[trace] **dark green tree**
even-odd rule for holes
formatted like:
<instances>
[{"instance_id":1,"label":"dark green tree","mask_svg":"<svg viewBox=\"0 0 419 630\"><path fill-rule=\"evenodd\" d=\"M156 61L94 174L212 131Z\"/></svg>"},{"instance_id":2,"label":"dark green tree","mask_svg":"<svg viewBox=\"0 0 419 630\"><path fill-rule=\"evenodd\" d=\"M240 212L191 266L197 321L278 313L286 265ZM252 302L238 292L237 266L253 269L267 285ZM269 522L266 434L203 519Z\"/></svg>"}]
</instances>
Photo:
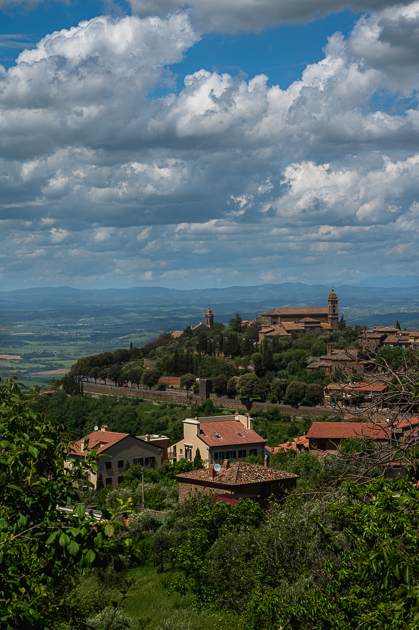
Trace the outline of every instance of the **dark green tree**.
<instances>
[{"instance_id":1,"label":"dark green tree","mask_svg":"<svg viewBox=\"0 0 419 630\"><path fill-rule=\"evenodd\" d=\"M292 381L288 386L286 392L286 396L290 403L294 405L298 405L302 402L306 395L307 387L307 383L296 381Z\"/></svg>"},{"instance_id":2,"label":"dark green tree","mask_svg":"<svg viewBox=\"0 0 419 630\"><path fill-rule=\"evenodd\" d=\"M315 404L320 404L324 399L324 393L323 388L320 384L312 383L308 385L306 392L305 397L310 403Z\"/></svg>"},{"instance_id":3,"label":"dark green tree","mask_svg":"<svg viewBox=\"0 0 419 630\"><path fill-rule=\"evenodd\" d=\"M229 322L229 327L234 331L238 333L242 333L242 319L239 314L236 314L235 318L230 319Z\"/></svg>"},{"instance_id":4,"label":"dark green tree","mask_svg":"<svg viewBox=\"0 0 419 630\"><path fill-rule=\"evenodd\" d=\"M343 313L339 322L338 328L339 330L343 330L346 328L346 324Z\"/></svg>"},{"instance_id":5,"label":"dark green tree","mask_svg":"<svg viewBox=\"0 0 419 630\"><path fill-rule=\"evenodd\" d=\"M103 477L102 474L99 473L97 477L97 481L96 488L97 491L102 490L104 487Z\"/></svg>"},{"instance_id":6,"label":"dark green tree","mask_svg":"<svg viewBox=\"0 0 419 630\"><path fill-rule=\"evenodd\" d=\"M95 453L74 460L67 454L71 466L65 466L66 453L70 452L72 439L64 426L53 420L49 414L35 412L34 396L23 395L19 384L11 380L0 383L0 469L1 473L0 494L0 548L1 582L0 596L1 626L13 630L64 627L71 625L72 612L60 597L52 597L53 589L61 589L74 580L77 573L88 571L92 568L109 564L122 567L121 553L129 553L129 548L124 549L120 538L113 535L117 529L124 528L123 520L115 513L105 512L103 521L99 523L86 511L78 496L77 487L86 484L86 475L97 472ZM72 512L63 512L57 507L72 504L79 503Z\"/></svg>"},{"instance_id":7,"label":"dark green tree","mask_svg":"<svg viewBox=\"0 0 419 630\"><path fill-rule=\"evenodd\" d=\"M182 376L180 380L180 386L186 389L187 395L189 391L195 384L196 380L196 379L195 375L191 373Z\"/></svg>"},{"instance_id":8,"label":"dark green tree","mask_svg":"<svg viewBox=\"0 0 419 630\"><path fill-rule=\"evenodd\" d=\"M219 396L225 396L227 393L227 389L228 381L227 377L223 374L221 374L213 378L213 391Z\"/></svg>"},{"instance_id":9,"label":"dark green tree","mask_svg":"<svg viewBox=\"0 0 419 630\"><path fill-rule=\"evenodd\" d=\"M238 380L237 385L237 390L239 394L242 398L246 398L249 400L253 395L256 387L259 382L259 380L255 374L251 373L243 374Z\"/></svg>"},{"instance_id":10,"label":"dark green tree","mask_svg":"<svg viewBox=\"0 0 419 630\"><path fill-rule=\"evenodd\" d=\"M401 330L401 326L398 320L397 320L396 324L396 328L399 330Z\"/></svg>"},{"instance_id":11,"label":"dark green tree","mask_svg":"<svg viewBox=\"0 0 419 630\"><path fill-rule=\"evenodd\" d=\"M274 379L271 384L271 394L276 398L279 404L285 395L288 385L288 380L286 379Z\"/></svg>"},{"instance_id":12,"label":"dark green tree","mask_svg":"<svg viewBox=\"0 0 419 630\"><path fill-rule=\"evenodd\" d=\"M158 383L160 376L160 371L156 368L152 367L152 368L147 369L143 372L142 379L142 383L151 390L151 388L156 386Z\"/></svg>"},{"instance_id":13,"label":"dark green tree","mask_svg":"<svg viewBox=\"0 0 419 630\"><path fill-rule=\"evenodd\" d=\"M235 397L235 396L237 392L237 379L233 377L232 377L228 380L227 385L227 395L230 397Z\"/></svg>"},{"instance_id":14,"label":"dark green tree","mask_svg":"<svg viewBox=\"0 0 419 630\"><path fill-rule=\"evenodd\" d=\"M201 457L200 450L201 449L197 448L196 451L194 458L193 465L194 469L202 469L204 465L204 463Z\"/></svg>"}]
</instances>

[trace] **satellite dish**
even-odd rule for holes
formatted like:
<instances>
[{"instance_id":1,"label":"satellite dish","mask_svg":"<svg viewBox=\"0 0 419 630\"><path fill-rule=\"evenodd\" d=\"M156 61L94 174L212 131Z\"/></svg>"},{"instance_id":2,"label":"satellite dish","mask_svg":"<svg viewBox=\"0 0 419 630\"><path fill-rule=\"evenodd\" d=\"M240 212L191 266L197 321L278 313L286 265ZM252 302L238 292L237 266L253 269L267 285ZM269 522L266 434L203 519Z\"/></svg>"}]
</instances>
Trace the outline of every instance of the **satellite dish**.
<instances>
[{"instance_id":1,"label":"satellite dish","mask_svg":"<svg viewBox=\"0 0 419 630\"><path fill-rule=\"evenodd\" d=\"M97 425L94 427L94 431L97 431L98 430L98 426Z\"/></svg>"},{"instance_id":2,"label":"satellite dish","mask_svg":"<svg viewBox=\"0 0 419 630\"><path fill-rule=\"evenodd\" d=\"M221 465L219 464L215 464L214 466L214 470L215 472L219 472L221 469Z\"/></svg>"}]
</instances>

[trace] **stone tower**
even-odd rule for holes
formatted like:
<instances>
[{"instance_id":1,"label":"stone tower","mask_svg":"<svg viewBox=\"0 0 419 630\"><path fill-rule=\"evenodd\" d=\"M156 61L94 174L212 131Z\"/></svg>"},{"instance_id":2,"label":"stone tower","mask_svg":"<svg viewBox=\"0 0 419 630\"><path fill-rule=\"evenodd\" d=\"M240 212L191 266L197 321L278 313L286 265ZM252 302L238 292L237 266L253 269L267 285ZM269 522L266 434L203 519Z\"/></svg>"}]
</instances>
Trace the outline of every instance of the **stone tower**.
<instances>
[{"instance_id":1,"label":"stone tower","mask_svg":"<svg viewBox=\"0 0 419 630\"><path fill-rule=\"evenodd\" d=\"M333 330L337 330L339 321L338 318L338 298L335 292L333 286L328 298L328 310L329 308L328 317L328 322Z\"/></svg>"},{"instance_id":2,"label":"stone tower","mask_svg":"<svg viewBox=\"0 0 419 630\"><path fill-rule=\"evenodd\" d=\"M212 331L214 327L214 316L212 311L210 307L209 307L206 312L205 319L205 325L211 329Z\"/></svg>"}]
</instances>

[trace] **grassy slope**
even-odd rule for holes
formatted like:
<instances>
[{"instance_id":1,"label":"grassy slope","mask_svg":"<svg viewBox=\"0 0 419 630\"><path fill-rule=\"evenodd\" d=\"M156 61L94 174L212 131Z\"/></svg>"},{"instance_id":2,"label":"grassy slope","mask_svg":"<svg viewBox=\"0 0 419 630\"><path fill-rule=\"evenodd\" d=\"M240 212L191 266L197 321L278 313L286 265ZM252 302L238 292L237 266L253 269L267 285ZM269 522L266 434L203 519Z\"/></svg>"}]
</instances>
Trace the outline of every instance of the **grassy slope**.
<instances>
[{"instance_id":1,"label":"grassy slope","mask_svg":"<svg viewBox=\"0 0 419 630\"><path fill-rule=\"evenodd\" d=\"M132 569L129 576L134 578L135 584L132 594L126 602L124 607L127 613L135 619L152 619L144 630L155 630L163 620L172 619L180 622L184 621L186 626L192 630L216 630L222 617L222 613L213 613L206 611L196 611L192 609L192 598L188 596L182 596L176 593L169 594L164 586L166 576L151 568Z\"/></svg>"}]
</instances>

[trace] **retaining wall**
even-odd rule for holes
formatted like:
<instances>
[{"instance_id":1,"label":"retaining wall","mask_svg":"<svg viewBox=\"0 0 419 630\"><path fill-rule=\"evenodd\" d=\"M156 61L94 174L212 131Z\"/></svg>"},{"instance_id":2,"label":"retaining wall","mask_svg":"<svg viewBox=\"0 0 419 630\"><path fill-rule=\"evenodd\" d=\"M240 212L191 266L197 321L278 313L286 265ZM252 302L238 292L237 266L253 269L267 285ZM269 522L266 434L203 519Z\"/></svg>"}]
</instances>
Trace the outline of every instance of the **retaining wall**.
<instances>
[{"instance_id":1,"label":"retaining wall","mask_svg":"<svg viewBox=\"0 0 419 630\"><path fill-rule=\"evenodd\" d=\"M305 416L313 419L325 416L339 415L346 420L353 421L357 421L357 416L352 413L345 413L323 407L305 407L301 406L297 408L287 405L279 405L267 402L256 402L244 400L219 397L212 393L211 396L215 406L233 410L242 413L246 411L267 411L276 408L283 414L287 414L292 417L294 421L301 421ZM176 402L188 405L201 402L197 393L194 395L192 400L187 398L186 391L168 390L164 391L117 387L106 385L95 384L90 382L84 382L83 386L85 393L104 394L116 396L127 396L155 400L171 402ZM384 416L376 413L368 418L373 421L384 422ZM386 417L392 417L390 412L386 412Z\"/></svg>"}]
</instances>

